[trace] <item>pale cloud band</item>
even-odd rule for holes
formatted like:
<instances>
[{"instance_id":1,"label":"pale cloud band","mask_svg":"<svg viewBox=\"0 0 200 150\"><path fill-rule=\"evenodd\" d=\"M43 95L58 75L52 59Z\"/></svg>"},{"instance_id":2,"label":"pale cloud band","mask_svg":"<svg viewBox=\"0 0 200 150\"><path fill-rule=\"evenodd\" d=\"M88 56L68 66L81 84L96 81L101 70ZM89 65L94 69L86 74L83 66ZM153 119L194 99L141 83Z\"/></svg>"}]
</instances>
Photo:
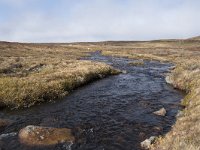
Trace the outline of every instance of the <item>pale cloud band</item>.
<instances>
[{"instance_id":1,"label":"pale cloud band","mask_svg":"<svg viewBox=\"0 0 200 150\"><path fill-rule=\"evenodd\" d=\"M0 0L0 40L27 42L60 42L83 41L121 40L147 40L165 38L185 38L197 35L200 33L200 8L199 10L200 1L196 0L175 0L171 1L167 0L102 0L75 0L77 1L64 0Z\"/></svg>"}]
</instances>

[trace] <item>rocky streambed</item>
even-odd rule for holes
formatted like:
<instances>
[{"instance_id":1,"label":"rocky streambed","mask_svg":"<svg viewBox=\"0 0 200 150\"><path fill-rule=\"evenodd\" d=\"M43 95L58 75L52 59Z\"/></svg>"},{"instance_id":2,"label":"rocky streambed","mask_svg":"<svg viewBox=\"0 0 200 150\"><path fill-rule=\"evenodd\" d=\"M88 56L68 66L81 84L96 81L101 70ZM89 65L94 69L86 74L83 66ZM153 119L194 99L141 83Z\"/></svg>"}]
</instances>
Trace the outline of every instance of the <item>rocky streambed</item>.
<instances>
[{"instance_id":1,"label":"rocky streambed","mask_svg":"<svg viewBox=\"0 0 200 150\"><path fill-rule=\"evenodd\" d=\"M38 149L67 150L65 149L80 150L137 150L141 149L141 142L153 136L163 135L170 130L176 119L176 115L181 108L180 101L185 94L175 89L165 82L165 75L173 65L166 63L161 63L157 61L144 61L132 60L125 58L119 58L106 56L102 56L99 51L84 59L104 62L124 71L118 75L109 77L79 88L63 99L54 103L43 104L22 110L7 110L5 109L0 111L0 149L5 150L16 149L14 150Z\"/></svg>"}]
</instances>

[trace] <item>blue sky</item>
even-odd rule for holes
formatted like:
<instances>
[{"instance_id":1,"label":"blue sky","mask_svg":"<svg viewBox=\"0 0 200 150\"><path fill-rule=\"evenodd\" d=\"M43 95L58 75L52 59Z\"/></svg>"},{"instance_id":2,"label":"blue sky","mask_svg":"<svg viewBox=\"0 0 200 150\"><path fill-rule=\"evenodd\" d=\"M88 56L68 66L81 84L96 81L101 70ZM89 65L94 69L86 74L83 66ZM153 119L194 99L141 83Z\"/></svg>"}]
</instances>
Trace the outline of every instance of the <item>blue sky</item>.
<instances>
[{"instance_id":1,"label":"blue sky","mask_svg":"<svg viewBox=\"0 0 200 150\"><path fill-rule=\"evenodd\" d=\"M200 35L200 0L0 0L0 40L7 41L30 42L63 42L86 41L122 40L145 40L173 38L187 38L193 36Z\"/></svg>"}]
</instances>

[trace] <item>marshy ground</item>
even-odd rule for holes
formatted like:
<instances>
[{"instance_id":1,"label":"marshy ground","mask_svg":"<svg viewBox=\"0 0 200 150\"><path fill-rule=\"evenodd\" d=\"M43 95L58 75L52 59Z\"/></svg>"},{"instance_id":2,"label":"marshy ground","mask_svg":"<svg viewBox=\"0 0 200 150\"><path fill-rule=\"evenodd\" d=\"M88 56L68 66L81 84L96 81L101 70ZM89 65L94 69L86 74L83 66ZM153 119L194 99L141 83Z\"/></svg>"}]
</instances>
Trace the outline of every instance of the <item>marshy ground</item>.
<instances>
[{"instance_id":1,"label":"marshy ground","mask_svg":"<svg viewBox=\"0 0 200 150\"><path fill-rule=\"evenodd\" d=\"M111 42L89 43L55 44L36 44L0 43L1 56L0 60L1 64L0 73L0 98L2 108L8 106L11 108L24 107L29 107L44 101L56 100L61 98L73 89L94 79L117 73L117 71L104 63L81 59L87 56L91 53L101 49L102 54L116 57L111 62L105 61L103 57L96 58L92 56L92 59L105 62L122 70L126 70L126 74L120 74L84 87L85 92L81 93L82 89L77 90L65 100L54 104L44 104L20 111L2 111L1 117L19 121L6 127L1 133L12 132L18 130L26 125L30 124L39 125L39 124L46 125L52 122L52 126L73 128L73 126L79 126L74 132L78 145L73 145L77 149L88 142L93 146L101 145L121 149L127 145L126 149L134 148L134 139L130 140L131 136L139 136L139 132L134 129L141 127L141 130L145 130L140 136L147 139L155 131L146 130L145 125L152 123L152 130L155 122L163 131L159 132L155 135L167 133L163 138L159 138L152 149L200 149L199 143L200 133L199 127L200 101L200 42L197 38L185 40L170 40L143 42ZM179 107L177 103L181 98L179 93L177 98L175 91L172 97L162 96L165 92L168 96L174 89L165 83L163 73L166 73L168 65L162 62L170 62L175 64L175 69L171 71L168 78L174 87L185 91L187 95L181 103L185 108L179 117L175 121L175 116ZM167 117L160 117L150 114L162 106L165 106L168 112ZM97 91L108 84L107 91L110 96L117 96L111 98L101 91ZM129 60L126 66L115 60L121 56L124 63L128 57ZM115 139L106 139L102 142L103 137L117 133ZM56 112L66 113L65 118L56 117ZM48 121L47 117L42 115L48 114L58 121ZM152 65L146 60L157 60L161 62ZM110 85L117 86L118 88L113 89L114 93L108 91ZM136 63L134 64L132 59L140 59L139 65ZM149 65L146 73L139 72ZM149 90L147 93L136 90L145 90L146 86ZM138 114L136 108L144 107L142 114L141 108ZM105 123L105 127L99 125L97 121ZM137 125L137 121L143 125L135 127L131 125ZM76 110L77 108L77 113L71 113L70 109ZM149 105L149 95L153 100ZM94 94L92 99L86 96ZM59 110L61 104L66 107ZM133 69L131 73L126 67ZM92 92L95 88L96 86L97 93ZM157 90L161 90L160 98ZM39 120L37 112L42 116ZM142 119L140 115L148 115ZM138 149L139 140L135 145ZM116 91L119 87L122 90L116 92ZM148 121L149 115L153 117ZM110 128L114 130L109 134ZM148 79L147 76L151 78L151 83ZM114 145L105 144L112 142ZM113 109L113 121L111 115ZM45 122L41 118L47 118ZM154 85L162 86L158 88ZM137 91L133 96L133 91ZM134 115L135 120L131 120ZM122 135L118 136L119 131ZM114 84L119 82L118 86ZM135 81L134 77L138 77ZM171 100L172 104L168 104ZM87 108L91 105L91 109ZM129 108L133 105L133 109ZM144 60L144 65L141 60ZM136 100L133 103L132 99ZM85 129L85 132L80 132ZM138 83L138 85L131 86ZM143 119L146 119L146 123Z\"/></svg>"}]
</instances>

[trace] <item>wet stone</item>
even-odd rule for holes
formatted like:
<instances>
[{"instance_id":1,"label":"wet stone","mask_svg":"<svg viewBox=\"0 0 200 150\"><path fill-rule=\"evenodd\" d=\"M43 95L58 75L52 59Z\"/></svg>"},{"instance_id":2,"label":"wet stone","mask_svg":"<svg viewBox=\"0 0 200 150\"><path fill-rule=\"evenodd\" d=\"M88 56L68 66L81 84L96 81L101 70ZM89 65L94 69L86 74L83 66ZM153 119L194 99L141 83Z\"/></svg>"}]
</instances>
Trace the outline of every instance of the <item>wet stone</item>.
<instances>
[{"instance_id":1,"label":"wet stone","mask_svg":"<svg viewBox=\"0 0 200 150\"><path fill-rule=\"evenodd\" d=\"M72 142L75 140L72 134L71 135L71 130L66 128L57 128L45 127L29 125L29 126L26 127L20 130L19 135L19 141L23 144L33 146L46 146L53 145L61 143Z\"/></svg>"},{"instance_id":2,"label":"wet stone","mask_svg":"<svg viewBox=\"0 0 200 150\"><path fill-rule=\"evenodd\" d=\"M144 138L145 137L145 133L144 132L140 132L139 135L140 138Z\"/></svg>"},{"instance_id":3,"label":"wet stone","mask_svg":"<svg viewBox=\"0 0 200 150\"><path fill-rule=\"evenodd\" d=\"M0 131L4 130L4 128L12 124L12 121L10 120L4 119L0 119Z\"/></svg>"},{"instance_id":4,"label":"wet stone","mask_svg":"<svg viewBox=\"0 0 200 150\"><path fill-rule=\"evenodd\" d=\"M170 76L166 76L165 81L169 84L173 84L172 78Z\"/></svg>"},{"instance_id":5,"label":"wet stone","mask_svg":"<svg viewBox=\"0 0 200 150\"><path fill-rule=\"evenodd\" d=\"M167 112L166 112L165 108L161 108L160 110L153 112L155 115L161 116L165 116Z\"/></svg>"},{"instance_id":6,"label":"wet stone","mask_svg":"<svg viewBox=\"0 0 200 150\"><path fill-rule=\"evenodd\" d=\"M151 143L152 145L154 141L155 142L156 137L154 136L152 136L148 139L147 139L142 142L141 143L141 147L144 149L149 149L151 145Z\"/></svg>"},{"instance_id":7,"label":"wet stone","mask_svg":"<svg viewBox=\"0 0 200 150\"><path fill-rule=\"evenodd\" d=\"M13 122L11 120L5 119L0 119L0 128L3 127L5 127L11 124Z\"/></svg>"}]
</instances>

